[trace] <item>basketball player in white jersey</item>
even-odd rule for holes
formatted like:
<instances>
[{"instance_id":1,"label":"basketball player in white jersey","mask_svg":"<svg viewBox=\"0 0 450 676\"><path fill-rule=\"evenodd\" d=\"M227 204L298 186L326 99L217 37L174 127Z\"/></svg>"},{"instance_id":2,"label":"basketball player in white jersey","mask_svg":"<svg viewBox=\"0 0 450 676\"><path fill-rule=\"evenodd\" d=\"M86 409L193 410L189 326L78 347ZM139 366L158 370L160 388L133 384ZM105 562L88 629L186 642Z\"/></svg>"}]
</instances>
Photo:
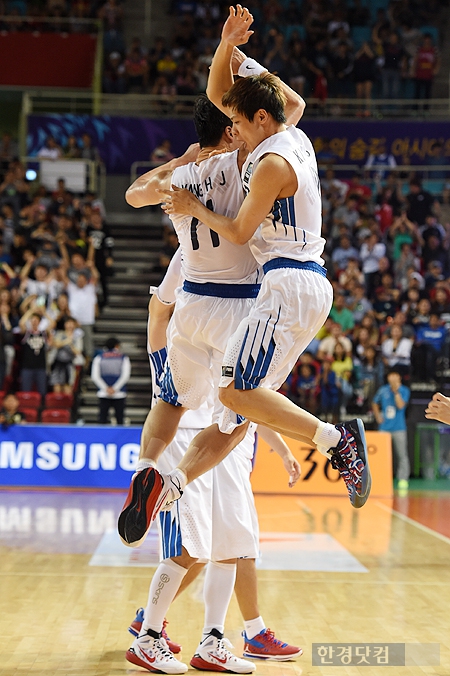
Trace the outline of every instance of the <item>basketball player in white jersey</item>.
<instances>
[{"instance_id":1,"label":"basketball player in white jersey","mask_svg":"<svg viewBox=\"0 0 450 676\"><path fill-rule=\"evenodd\" d=\"M242 418L228 410L226 433L219 432L217 422L224 409L217 397L223 355L228 338L248 313L259 290L260 269L247 244L242 246L223 241L204 224L190 217L173 218L181 246L184 284L177 298L176 310L169 327L168 340L169 367L165 370L161 385L161 399L148 415L141 438L141 457L118 523L119 533L126 545L137 546L145 536L150 524L155 506L140 508L142 501L138 494L152 492L155 478L160 487L159 474L151 471L159 457L173 437L181 417L187 408L197 409L214 388L216 392L214 424L196 436L193 447L212 443L224 458L246 435L246 446L254 434L247 434L247 425L242 425ZM160 202L159 187L169 187L174 182L187 187L201 197L207 207L232 215L237 212L244 196L239 172L240 150L233 150L236 142L231 132L230 121L203 96L196 103L194 120L201 148L197 161L167 172L154 171L137 180L127 192L127 202L137 207ZM300 96L281 83L290 98L291 115L298 121L305 106ZM172 487L176 490L179 480L175 470L164 488L166 495ZM211 151L218 149L233 151L209 158ZM166 500L162 496L157 503L158 510ZM238 523L243 520L240 514L236 519Z\"/></svg>"},{"instance_id":2,"label":"basketball player in white jersey","mask_svg":"<svg viewBox=\"0 0 450 676\"><path fill-rule=\"evenodd\" d=\"M224 462L189 485L180 500L171 510L160 514L163 559L152 579L149 591L148 602L142 626L137 628L139 634L126 654L127 660L141 667L172 674L185 673L187 666L175 658L171 651L179 652L180 647L173 644L162 632L165 614L186 577L198 561L203 562L212 557L227 555L229 546L234 547L235 527L223 518L221 506L228 499L245 507L240 498L243 489L251 490L248 475L244 484L229 484L226 480L229 475L241 475L236 470L235 459L231 453ZM255 667L252 663L236 657L227 649L222 637L226 612L233 589L237 562L213 560L208 566L204 585L205 615L204 635L197 651L191 661L192 666L206 670L224 669L233 673L251 673ZM237 580L236 593L246 621L246 644L243 655L280 660L291 659L301 654L302 650L278 640L265 626L257 608L254 559L240 559L238 576L244 577L245 586ZM149 307L148 338L148 351L151 365L154 404L157 400L160 380L166 358L165 333L175 302L175 289L180 285L180 249L172 260L163 282L154 292ZM208 401L197 411L188 411L181 421L177 434L160 461L159 468L165 471L174 463L178 463L198 430L211 423L212 407ZM294 484L299 475L299 465L286 445L278 438L265 439L279 452L290 475L290 485ZM256 522L246 535L252 543L258 527ZM246 609L250 606L254 613L246 616ZM223 488L228 483L228 490L222 497ZM259 651L254 650L254 644L259 645ZM214 521L216 529L211 528Z\"/></svg>"},{"instance_id":3,"label":"basketball player in white jersey","mask_svg":"<svg viewBox=\"0 0 450 676\"><path fill-rule=\"evenodd\" d=\"M352 505L358 507L364 506L370 491L371 481L363 423L359 419L334 426L321 421L277 392L301 353L308 345L329 314L332 302L332 292L321 257L325 241L321 236L321 207L320 186L314 149L309 139L301 130L286 125L285 98L275 78L267 73L243 78L234 83L230 66L234 45L246 43L251 34L252 15L238 4L236 10L232 7L212 63L208 87L209 97L233 120L233 128L250 152L242 171L246 197L236 217L228 217L209 211L191 192L177 188L164 192L167 214L189 215L202 221L219 235L237 244L248 244L265 273L259 295L249 314L229 341L223 363L220 396L222 403L245 418L265 425L283 434L316 446L339 471L346 484ZM180 488L221 459L211 445L189 450L178 469ZM258 72L259 65L250 59L243 69ZM228 431L228 420L221 419L220 431ZM157 487L149 502L157 506Z\"/></svg>"}]
</instances>

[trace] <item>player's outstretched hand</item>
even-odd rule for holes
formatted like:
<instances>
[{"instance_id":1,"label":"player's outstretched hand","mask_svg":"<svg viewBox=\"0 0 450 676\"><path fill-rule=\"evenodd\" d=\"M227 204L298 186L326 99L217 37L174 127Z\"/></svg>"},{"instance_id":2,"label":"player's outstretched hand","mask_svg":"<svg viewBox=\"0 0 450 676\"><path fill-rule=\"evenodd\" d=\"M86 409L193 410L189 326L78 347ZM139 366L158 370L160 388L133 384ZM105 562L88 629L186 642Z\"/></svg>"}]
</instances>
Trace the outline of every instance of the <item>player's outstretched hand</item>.
<instances>
[{"instance_id":1,"label":"player's outstretched hand","mask_svg":"<svg viewBox=\"0 0 450 676\"><path fill-rule=\"evenodd\" d=\"M425 416L427 419L434 420L450 425L450 398L447 397L440 393L435 393L425 410Z\"/></svg>"},{"instance_id":2,"label":"player's outstretched hand","mask_svg":"<svg viewBox=\"0 0 450 676\"><path fill-rule=\"evenodd\" d=\"M236 7L230 6L229 15L222 29L222 40L234 46L246 44L254 31L250 30L250 27L253 22L253 17L248 9L238 4Z\"/></svg>"},{"instance_id":3,"label":"player's outstretched hand","mask_svg":"<svg viewBox=\"0 0 450 676\"><path fill-rule=\"evenodd\" d=\"M173 185L171 190L156 190L161 195L162 202L161 207L165 213L169 214L188 215L195 216L196 207L202 203L188 190Z\"/></svg>"}]
</instances>

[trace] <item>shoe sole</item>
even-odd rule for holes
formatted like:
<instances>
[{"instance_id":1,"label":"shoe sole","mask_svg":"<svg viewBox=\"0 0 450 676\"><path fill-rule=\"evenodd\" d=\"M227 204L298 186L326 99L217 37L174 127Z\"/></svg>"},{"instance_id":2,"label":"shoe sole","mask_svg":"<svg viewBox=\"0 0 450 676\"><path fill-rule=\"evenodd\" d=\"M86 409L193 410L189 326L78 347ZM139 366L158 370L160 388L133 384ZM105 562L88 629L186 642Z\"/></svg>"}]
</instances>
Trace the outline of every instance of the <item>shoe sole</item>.
<instances>
[{"instance_id":1,"label":"shoe sole","mask_svg":"<svg viewBox=\"0 0 450 676\"><path fill-rule=\"evenodd\" d=\"M260 654L249 652L243 652L243 656L252 659L254 658L262 660L284 661L288 661L295 658L301 656L304 650L300 649L298 651L292 654L286 655L274 655Z\"/></svg>"},{"instance_id":2,"label":"shoe sole","mask_svg":"<svg viewBox=\"0 0 450 676\"><path fill-rule=\"evenodd\" d=\"M136 655L133 650L128 650L125 655L126 658L130 663L148 670L152 673L161 674L174 674L174 675L187 673L188 669L187 665L185 669L169 670L162 668L154 668L147 664Z\"/></svg>"},{"instance_id":3,"label":"shoe sole","mask_svg":"<svg viewBox=\"0 0 450 676\"><path fill-rule=\"evenodd\" d=\"M243 674L247 674L252 673L256 670L250 669L247 671L237 671L223 667L218 664L213 664L204 660L198 655L194 655L189 664L194 668L201 671L211 671L224 673Z\"/></svg>"},{"instance_id":4,"label":"shoe sole","mask_svg":"<svg viewBox=\"0 0 450 676\"><path fill-rule=\"evenodd\" d=\"M370 494L372 481L368 458L368 453L364 426L361 419L355 419L354 421L350 421L350 423L356 423L358 429L357 431L359 438L354 434L352 429L350 429L357 442L358 454L364 464L364 468L361 479L361 494L354 490L351 498L350 499L352 506L358 509L364 506ZM361 457L360 451L362 445L364 457Z\"/></svg>"},{"instance_id":5,"label":"shoe sole","mask_svg":"<svg viewBox=\"0 0 450 676\"><path fill-rule=\"evenodd\" d=\"M118 531L121 539L124 544L129 547L138 547L144 540L156 515L155 508L159 500L162 486L161 478L158 472L153 468L148 468L138 473L130 486L126 501L118 520ZM154 487L159 483L159 490L153 491ZM158 493L154 496L152 501L151 498L153 493Z\"/></svg>"}]
</instances>

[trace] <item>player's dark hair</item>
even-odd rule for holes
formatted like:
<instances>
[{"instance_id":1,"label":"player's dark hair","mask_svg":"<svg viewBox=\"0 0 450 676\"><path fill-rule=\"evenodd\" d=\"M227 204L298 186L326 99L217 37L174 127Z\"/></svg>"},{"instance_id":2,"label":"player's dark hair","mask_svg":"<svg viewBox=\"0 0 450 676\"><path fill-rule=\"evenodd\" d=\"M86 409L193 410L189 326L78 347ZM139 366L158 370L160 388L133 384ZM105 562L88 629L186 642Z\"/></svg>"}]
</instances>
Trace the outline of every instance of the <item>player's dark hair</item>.
<instances>
[{"instance_id":1,"label":"player's dark hair","mask_svg":"<svg viewBox=\"0 0 450 676\"><path fill-rule=\"evenodd\" d=\"M194 123L199 143L201 148L218 145L226 128L232 126L231 120L223 113L208 99L206 95L200 95L196 100L194 106Z\"/></svg>"},{"instance_id":2,"label":"player's dark hair","mask_svg":"<svg viewBox=\"0 0 450 676\"><path fill-rule=\"evenodd\" d=\"M242 115L249 120L252 121L257 111L263 109L273 117L275 121L281 124L286 122L285 110L286 98L281 88L279 79L270 73L265 73L261 75L243 78L237 80L222 98L222 104Z\"/></svg>"}]
</instances>

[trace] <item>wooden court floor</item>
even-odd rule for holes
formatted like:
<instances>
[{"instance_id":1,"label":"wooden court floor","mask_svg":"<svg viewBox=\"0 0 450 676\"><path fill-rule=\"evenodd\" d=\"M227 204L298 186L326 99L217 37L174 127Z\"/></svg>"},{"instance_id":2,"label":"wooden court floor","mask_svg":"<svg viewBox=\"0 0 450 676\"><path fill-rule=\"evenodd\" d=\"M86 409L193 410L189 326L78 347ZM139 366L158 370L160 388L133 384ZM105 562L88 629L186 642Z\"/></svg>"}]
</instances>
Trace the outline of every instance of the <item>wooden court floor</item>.
<instances>
[{"instance_id":1,"label":"wooden court floor","mask_svg":"<svg viewBox=\"0 0 450 676\"><path fill-rule=\"evenodd\" d=\"M411 492L409 496L387 501L372 498L361 511L352 509L346 498L256 496L260 520L262 559L258 573L260 608L265 621L282 639L303 647L304 654L294 662L258 662L256 674L276 676L325 676L389 674L409 676L450 675L450 494ZM127 628L138 606L145 605L149 580L154 570L156 537L149 538L142 552L116 545L115 522L124 498L122 493L42 492L4 491L0 491L0 675L135 676L146 671L134 668L123 657L132 640ZM312 666L312 644L374 644L440 644L440 664L415 666ZM168 614L168 634L183 645L182 659L188 663L199 640L203 619L200 579L174 603ZM242 623L234 597L227 616L226 635L240 651Z\"/></svg>"}]
</instances>

